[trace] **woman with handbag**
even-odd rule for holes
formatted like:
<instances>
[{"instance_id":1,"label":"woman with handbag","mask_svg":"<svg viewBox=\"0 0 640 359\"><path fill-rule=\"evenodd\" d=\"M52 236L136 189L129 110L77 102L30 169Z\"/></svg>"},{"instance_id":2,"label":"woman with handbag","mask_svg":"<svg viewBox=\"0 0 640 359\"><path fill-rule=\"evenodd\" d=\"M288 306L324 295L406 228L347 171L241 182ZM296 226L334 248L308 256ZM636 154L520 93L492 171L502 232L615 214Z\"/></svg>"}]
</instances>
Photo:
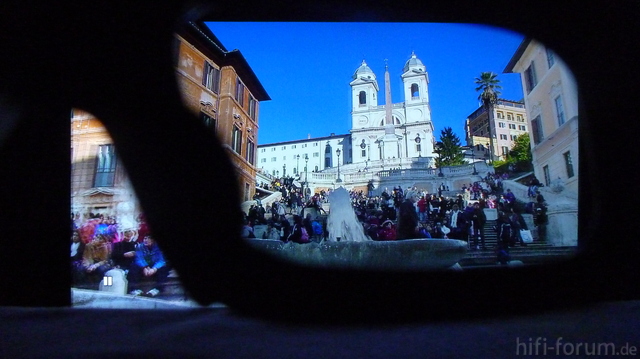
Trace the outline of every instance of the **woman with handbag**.
<instances>
[{"instance_id":1,"label":"woman with handbag","mask_svg":"<svg viewBox=\"0 0 640 359\"><path fill-rule=\"evenodd\" d=\"M522 246L527 246L522 237L521 232L523 230L528 230L527 225L523 217L518 210L514 207L511 211L510 219L512 224L511 244L512 246L516 243L516 239L520 244Z\"/></svg>"}]
</instances>

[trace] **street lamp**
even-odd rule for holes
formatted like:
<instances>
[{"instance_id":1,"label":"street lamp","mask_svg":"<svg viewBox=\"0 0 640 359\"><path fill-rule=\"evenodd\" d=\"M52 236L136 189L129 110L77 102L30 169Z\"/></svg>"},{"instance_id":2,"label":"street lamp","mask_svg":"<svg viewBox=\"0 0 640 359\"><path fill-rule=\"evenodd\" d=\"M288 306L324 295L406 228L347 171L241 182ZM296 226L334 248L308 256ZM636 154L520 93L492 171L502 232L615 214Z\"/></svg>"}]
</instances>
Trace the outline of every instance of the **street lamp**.
<instances>
[{"instance_id":1,"label":"street lamp","mask_svg":"<svg viewBox=\"0 0 640 359\"><path fill-rule=\"evenodd\" d=\"M298 155L300 154L296 155L297 162L296 169L296 176L297 174L299 178L299 163L300 155Z\"/></svg>"},{"instance_id":2,"label":"street lamp","mask_svg":"<svg viewBox=\"0 0 640 359\"><path fill-rule=\"evenodd\" d=\"M473 167L474 170L472 174L474 175L478 175L478 173L475 166L475 161L474 150L474 146L471 146L471 152Z\"/></svg>"},{"instance_id":3,"label":"street lamp","mask_svg":"<svg viewBox=\"0 0 640 359\"><path fill-rule=\"evenodd\" d=\"M308 178L307 169L308 163L309 157L308 159L308 154L305 154L305 158L304 156L305 162L305 168L304 166L305 174L305 179L304 184L306 185L306 189L304 189L304 191L305 199L308 200L307 189L308 191Z\"/></svg>"},{"instance_id":4,"label":"street lamp","mask_svg":"<svg viewBox=\"0 0 640 359\"><path fill-rule=\"evenodd\" d=\"M286 164L283 164L283 177L287 176L286 175Z\"/></svg>"},{"instance_id":5,"label":"street lamp","mask_svg":"<svg viewBox=\"0 0 640 359\"><path fill-rule=\"evenodd\" d=\"M338 157L338 173L336 183L341 183L342 181L340 177L340 157L341 151L339 147L336 151L336 153Z\"/></svg>"}]
</instances>

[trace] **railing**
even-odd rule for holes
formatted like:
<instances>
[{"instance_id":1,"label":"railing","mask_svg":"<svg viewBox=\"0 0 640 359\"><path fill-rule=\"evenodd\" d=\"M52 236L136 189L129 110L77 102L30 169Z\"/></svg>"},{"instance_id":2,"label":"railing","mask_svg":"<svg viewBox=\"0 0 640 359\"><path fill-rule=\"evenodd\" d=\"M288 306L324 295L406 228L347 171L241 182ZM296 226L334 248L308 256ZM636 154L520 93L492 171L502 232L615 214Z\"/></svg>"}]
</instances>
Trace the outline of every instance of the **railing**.
<instances>
[{"instance_id":1,"label":"railing","mask_svg":"<svg viewBox=\"0 0 640 359\"><path fill-rule=\"evenodd\" d=\"M341 173L341 179L346 182L351 183L365 182L376 177L381 178L391 177L402 178L436 178L440 176L440 171L444 176L451 175L457 176L462 175L471 175L474 171L474 167L472 163L466 165L451 167L445 167L441 170L436 168L400 168L388 169L374 172L370 171L364 171L352 173ZM312 173L310 177L310 182L321 183L333 183L337 178L337 172L331 173ZM477 165L479 168L483 165ZM480 169L476 167L476 170Z\"/></svg>"},{"instance_id":2,"label":"railing","mask_svg":"<svg viewBox=\"0 0 640 359\"><path fill-rule=\"evenodd\" d=\"M399 108L404 108L404 103L397 103L392 105L392 108L396 109ZM370 108L375 110L378 109L385 109L386 107L386 105L380 105L378 106L373 106Z\"/></svg>"}]
</instances>

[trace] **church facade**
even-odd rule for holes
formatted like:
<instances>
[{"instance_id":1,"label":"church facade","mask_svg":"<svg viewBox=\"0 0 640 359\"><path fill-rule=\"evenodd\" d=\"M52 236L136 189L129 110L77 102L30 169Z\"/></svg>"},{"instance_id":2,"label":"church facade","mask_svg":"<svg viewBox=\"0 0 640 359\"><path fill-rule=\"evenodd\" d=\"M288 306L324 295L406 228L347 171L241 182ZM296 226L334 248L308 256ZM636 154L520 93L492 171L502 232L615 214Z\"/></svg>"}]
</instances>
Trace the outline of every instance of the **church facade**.
<instances>
[{"instance_id":1,"label":"church facade","mask_svg":"<svg viewBox=\"0 0 640 359\"><path fill-rule=\"evenodd\" d=\"M352 91L352 124L350 132L354 148L353 155L353 162L359 162L372 161L386 159L420 157L433 157L434 141L433 133L434 129L431 117L428 88L429 80L428 74L422 61L413 53L410 58L404 65L401 76L403 85L404 101L399 103L392 104L388 66L385 71L384 104L378 104L379 87L376 76L364 61L354 73L350 84Z\"/></svg>"},{"instance_id":2,"label":"church facade","mask_svg":"<svg viewBox=\"0 0 640 359\"><path fill-rule=\"evenodd\" d=\"M354 73L350 83L352 98L351 118L352 122L349 134L335 135L325 138L312 138L260 145L258 145L258 166L263 174L276 175L284 173L288 176L303 172L301 163L309 164L308 172L336 172L338 164L344 174L356 172L388 169L397 164L409 166L411 158L419 158L421 166L428 167L433 165L434 149L434 127L432 122L428 88L429 79L425 64L413 53L403 67L401 75L405 101L393 104L391 100L390 77L388 66L385 70L383 94L385 102L379 103L380 88L376 76L364 60Z\"/></svg>"}]
</instances>

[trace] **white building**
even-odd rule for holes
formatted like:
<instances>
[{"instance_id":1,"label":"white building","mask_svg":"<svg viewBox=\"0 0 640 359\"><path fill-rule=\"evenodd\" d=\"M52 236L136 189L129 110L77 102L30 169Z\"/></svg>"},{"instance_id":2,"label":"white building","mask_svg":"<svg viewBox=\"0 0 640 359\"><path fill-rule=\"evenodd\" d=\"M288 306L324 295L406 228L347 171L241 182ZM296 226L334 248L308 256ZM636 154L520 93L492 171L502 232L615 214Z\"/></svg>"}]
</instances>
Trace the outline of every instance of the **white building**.
<instances>
[{"instance_id":1,"label":"white building","mask_svg":"<svg viewBox=\"0 0 640 359\"><path fill-rule=\"evenodd\" d=\"M352 89L352 126L349 134L299 140L258 145L258 167L263 172L276 177L293 176L303 172L306 164L308 172L336 172L339 163L344 174L373 169L382 169L397 166L410 166L409 158L421 158L420 165L429 164L434 155L433 150L435 141L433 136L434 128L431 118L428 89L429 77L423 62L413 54L403 67L401 77L403 82L404 102L392 104L388 67L385 72L385 104L378 105L378 96L379 88L376 76L364 60L354 73L350 85Z\"/></svg>"},{"instance_id":2,"label":"white building","mask_svg":"<svg viewBox=\"0 0 640 359\"><path fill-rule=\"evenodd\" d=\"M258 168L262 172L275 177L297 177L299 173L310 172L319 172L329 168L337 167L338 161L342 164L347 163L351 163L350 148L351 135L345 134L339 135L331 134L330 136L274 143L265 145L258 145ZM336 149L340 149L340 157L337 153Z\"/></svg>"},{"instance_id":3,"label":"white building","mask_svg":"<svg viewBox=\"0 0 640 359\"><path fill-rule=\"evenodd\" d=\"M433 135L434 129L431 117L428 88L429 79L425 65L413 54L403 67L401 76L403 84L404 101L392 105L388 67L385 72L385 104L378 105L378 96L379 88L376 76L364 61L352 76L353 80L350 84L352 91L352 127L350 132L354 146L353 161L357 163L384 159L422 157L433 157L434 140Z\"/></svg>"}]
</instances>

